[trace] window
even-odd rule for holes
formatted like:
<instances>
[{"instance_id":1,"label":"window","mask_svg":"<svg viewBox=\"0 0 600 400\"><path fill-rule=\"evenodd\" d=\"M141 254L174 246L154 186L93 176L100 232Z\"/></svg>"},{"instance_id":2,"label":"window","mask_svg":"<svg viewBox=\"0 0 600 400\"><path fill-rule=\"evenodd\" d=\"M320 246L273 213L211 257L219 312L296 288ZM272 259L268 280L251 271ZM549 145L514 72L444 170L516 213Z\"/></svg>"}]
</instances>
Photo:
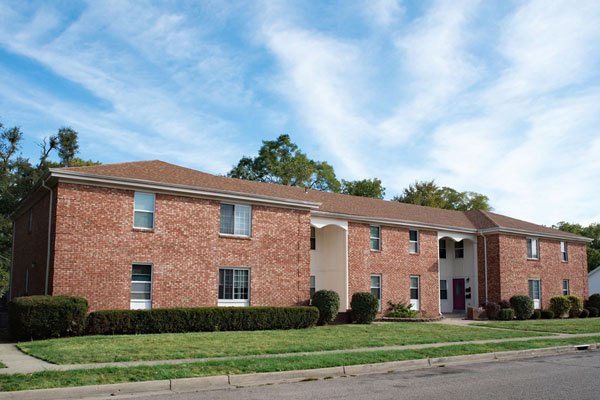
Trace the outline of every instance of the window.
<instances>
[{"instance_id":1,"label":"window","mask_svg":"<svg viewBox=\"0 0 600 400\"><path fill-rule=\"evenodd\" d=\"M251 226L251 207L244 205L221 204L220 209L220 233L225 234L245 236L250 236Z\"/></svg>"},{"instance_id":2,"label":"window","mask_svg":"<svg viewBox=\"0 0 600 400\"><path fill-rule=\"evenodd\" d=\"M563 294L564 296L568 296L570 294L569 287L569 280L563 280Z\"/></svg>"},{"instance_id":3,"label":"window","mask_svg":"<svg viewBox=\"0 0 600 400\"><path fill-rule=\"evenodd\" d=\"M316 228L311 226L310 233L310 248L311 250L315 250L316 248Z\"/></svg>"},{"instance_id":4,"label":"window","mask_svg":"<svg viewBox=\"0 0 600 400\"><path fill-rule=\"evenodd\" d=\"M310 276L310 298L311 300L316 290L316 277L314 276Z\"/></svg>"},{"instance_id":5,"label":"window","mask_svg":"<svg viewBox=\"0 0 600 400\"><path fill-rule=\"evenodd\" d=\"M152 279L152 264L132 264L131 293L131 298L130 309L151 309Z\"/></svg>"},{"instance_id":6,"label":"window","mask_svg":"<svg viewBox=\"0 0 600 400\"><path fill-rule=\"evenodd\" d=\"M150 193L144 193L136 192L134 196L134 228L149 229L154 229L155 198L155 195Z\"/></svg>"},{"instance_id":7,"label":"window","mask_svg":"<svg viewBox=\"0 0 600 400\"><path fill-rule=\"evenodd\" d=\"M410 230L409 233L409 241L410 243L409 248L409 252L414 254L419 253L419 232L416 230Z\"/></svg>"},{"instance_id":8,"label":"window","mask_svg":"<svg viewBox=\"0 0 600 400\"><path fill-rule=\"evenodd\" d=\"M28 233L30 233L32 232L33 220L33 210L31 207L29 210L28 231Z\"/></svg>"},{"instance_id":9,"label":"window","mask_svg":"<svg viewBox=\"0 0 600 400\"><path fill-rule=\"evenodd\" d=\"M378 226L370 226L370 249L373 250L378 251L381 249L380 244L380 227Z\"/></svg>"},{"instance_id":10,"label":"window","mask_svg":"<svg viewBox=\"0 0 600 400\"><path fill-rule=\"evenodd\" d=\"M460 241L455 243L455 258L464 258L464 240L462 240Z\"/></svg>"},{"instance_id":11,"label":"window","mask_svg":"<svg viewBox=\"0 0 600 400\"><path fill-rule=\"evenodd\" d=\"M447 300L448 289L447 288L447 280L440 280L440 299L443 300Z\"/></svg>"},{"instance_id":12,"label":"window","mask_svg":"<svg viewBox=\"0 0 600 400\"><path fill-rule=\"evenodd\" d=\"M540 309L541 300L540 281L539 279L530 279L529 282L529 297L533 299L534 305L534 309Z\"/></svg>"},{"instance_id":13,"label":"window","mask_svg":"<svg viewBox=\"0 0 600 400\"><path fill-rule=\"evenodd\" d=\"M419 276L411 276L410 279L410 304L412 305L412 309L417 310L419 310L420 303L419 300L420 296L419 283Z\"/></svg>"},{"instance_id":14,"label":"window","mask_svg":"<svg viewBox=\"0 0 600 400\"><path fill-rule=\"evenodd\" d=\"M441 259L445 259L446 257L446 240L444 239L440 239L439 242L439 258Z\"/></svg>"},{"instance_id":15,"label":"window","mask_svg":"<svg viewBox=\"0 0 600 400\"><path fill-rule=\"evenodd\" d=\"M219 268L218 302L220 306L228 305L231 306L245 306L249 305L250 269L234 268Z\"/></svg>"},{"instance_id":16,"label":"window","mask_svg":"<svg viewBox=\"0 0 600 400\"><path fill-rule=\"evenodd\" d=\"M381 297L381 275L375 274L377 275L371 275L371 282L370 286L371 292L378 300L378 310L382 310Z\"/></svg>"},{"instance_id":17,"label":"window","mask_svg":"<svg viewBox=\"0 0 600 400\"><path fill-rule=\"evenodd\" d=\"M561 261L566 262L568 261L568 255L567 242L562 241L560 242L561 252Z\"/></svg>"},{"instance_id":18,"label":"window","mask_svg":"<svg viewBox=\"0 0 600 400\"><path fill-rule=\"evenodd\" d=\"M530 259L539 259L539 243L538 239L532 238L527 238L527 258Z\"/></svg>"}]
</instances>

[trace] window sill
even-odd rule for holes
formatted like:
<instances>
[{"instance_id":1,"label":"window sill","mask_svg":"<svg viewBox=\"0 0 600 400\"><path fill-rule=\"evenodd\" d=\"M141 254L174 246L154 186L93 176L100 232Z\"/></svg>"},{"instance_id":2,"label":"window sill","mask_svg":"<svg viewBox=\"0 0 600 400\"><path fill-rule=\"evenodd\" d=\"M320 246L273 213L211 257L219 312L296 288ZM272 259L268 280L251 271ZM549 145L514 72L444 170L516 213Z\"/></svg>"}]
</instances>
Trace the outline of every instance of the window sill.
<instances>
[{"instance_id":1,"label":"window sill","mask_svg":"<svg viewBox=\"0 0 600 400\"><path fill-rule=\"evenodd\" d=\"M239 235L225 234L219 233L219 238L233 239L242 240L250 240L253 238L250 236Z\"/></svg>"},{"instance_id":2,"label":"window sill","mask_svg":"<svg viewBox=\"0 0 600 400\"><path fill-rule=\"evenodd\" d=\"M409 255L420 255L420 253L418 252L409 252Z\"/></svg>"},{"instance_id":3,"label":"window sill","mask_svg":"<svg viewBox=\"0 0 600 400\"><path fill-rule=\"evenodd\" d=\"M132 231L135 232L152 233L154 233L154 229L142 228L134 228L136 227L132 228Z\"/></svg>"},{"instance_id":4,"label":"window sill","mask_svg":"<svg viewBox=\"0 0 600 400\"><path fill-rule=\"evenodd\" d=\"M373 253L381 253L381 250L370 249L370 252Z\"/></svg>"},{"instance_id":5,"label":"window sill","mask_svg":"<svg viewBox=\"0 0 600 400\"><path fill-rule=\"evenodd\" d=\"M527 258L527 261L540 261L540 259L538 258Z\"/></svg>"}]
</instances>

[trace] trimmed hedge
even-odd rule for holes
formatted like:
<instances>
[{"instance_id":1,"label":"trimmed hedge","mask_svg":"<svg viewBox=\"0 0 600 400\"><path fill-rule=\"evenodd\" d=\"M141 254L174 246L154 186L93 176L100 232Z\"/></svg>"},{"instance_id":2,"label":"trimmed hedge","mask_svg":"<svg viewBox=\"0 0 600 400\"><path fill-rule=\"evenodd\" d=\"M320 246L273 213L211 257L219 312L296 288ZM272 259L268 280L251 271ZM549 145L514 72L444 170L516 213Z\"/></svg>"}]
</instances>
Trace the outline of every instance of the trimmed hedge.
<instances>
[{"instance_id":1,"label":"trimmed hedge","mask_svg":"<svg viewBox=\"0 0 600 400\"><path fill-rule=\"evenodd\" d=\"M515 312L516 319L520 320L524 320L529 319L532 315L534 311L534 307L533 300L529 296L521 295L515 295L510 298L510 302L511 306Z\"/></svg>"},{"instance_id":2,"label":"trimmed hedge","mask_svg":"<svg viewBox=\"0 0 600 400\"><path fill-rule=\"evenodd\" d=\"M568 295L570 296L566 296L569 300L571 304L571 309L570 307L569 314L570 318L575 318L579 317L583 309L583 304L582 302L577 296L573 295Z\"/></svg>"},{"instance_id":3,"label":"trimmed hedge","mask_svg":"<svg viewBox=\"0 0 600 400\"><path fill-rule=\"evenodd\" d=\"M372 293L366 292L358 292L353 294L351 301L351 313L352 321L361 324L369 324L375 320L379 307L379 300Z\"/></svg>"},{"instance_id":4,"label":"trimmed hedge","mask_svg":"<svg viewBox=\"0 0 600 400\"><path fill-rule=\"evenodd\" d=\"M9 329L12 336L18 340L44 339L80 335L84 332L88 307L87 300L81 297L71 296L27 296L13 299L9 304Z\"/></svg>"},{"instance_id":5,"label":"trimmed hedge","mask_svg":"<svg viewBox=\"0 0 600 400\"><path fill-rule=\"evenodd\" d=\"M589 310L584 308L581 313L580 312L579 318L586 318L588 317L590 313L589 314Z\"/></svg>"},{"instance_id":6,"label":"trimmed hedge","mask_svg":"<svg viewBox=\"0 0 600 400\"><path fill-rule=\"evenodd\" d=\"M586 308L590 309L590 307L593 307L599 310L600 310L600 294L598 293L593 293L589 298L586 303Z\"/></svg>"},{"instance_id":7,"label":"trimmed hedge","mask_svg":"<svg viewBox=\"0 0 600 400\"><path fill-rule=\"evenodd\" d=\"M512 308L512 306L508 300L502 300L498 303L501 309L505 309Z\"/></svg>"},{"instance_id":8,"label":"trimmed hedge","mask_svg":"<svg viewBox=\"0 0 600 400\"><path fill-rule=\"evenodd\" d=\"M504 321L510 321L514 319L514 310L509 308L504 308L502 309L501 309L498 315L498 319Z\"/></svg>"},{"instance_id":9,"label":"trimmed hedge","mask_svg":"<svg viewBox=\"0 0 600 400\"><path fill-rule=\"evenodd\" d=\"M530 318L531 319L536 320L541 318L541 311L539 310L534 310Z\"/></svg>"},{"instance_id":10,"label":"trimmed hedge","mask_svg":"<svg viewBox=\"0 0 600 400\"><path fill-rule=\"evenodd\" d=\"M496 320L498 317L498 313L500 312L501 308L499 304L494 302L487 302L484 307L485 307L486 314L489 320Z\"/></svg>"},{"instance_id":11,"label":"trimmed hedge","mask_svg":"<svg viewBox=\"0 0 600 400\"><path fill-rule=\"evenodd\" d=\"M554 312L550 310L542 310L541 313L541 318L544 319L553 319L554 317Z\"/></svg>"},{"instance_id":12,"label":"trimmed hedge","mask_svg":"<svg viewBox=\"0 0 600 400\"><path fill-rule=\"evenodd\" d=\"M600 312L600 310L598 308L589 306L591 307L589 307L587 308L589 312L589 317L598 317Z\"/></svg>"},{"instance_id":13,"label":"trimmed hedge","mask_svg":"<svg viewBox=\"0 0 600 400\"><path fill-rule=\"evenodd\" d=\"M571 307L571 302L566 296L562 296L558 295L560 296L555 296L551 297L550 302L550 309L553 311L556 318L561 318L563 314L568 313Z\"/></svg>"},{"instance_id":14,"label":"trimmed hedge","mask_svg":"<svg viewBox=\"0 0 600 400\"><path fill-rule=\"evenodd\" d=\"M103 310L90 313L87 319L86 333L91 334L107 335L112 334L138 334L195 332L204 331L266 330L307 328L316 325L319 317L319 310L314 307L199 307L197 308L179 308L140 310Z\"/></svg>"},{"instance_id":15,"label":"trimmed hedge","mask_svg":"<svg viewBox=\"0 0 600 400\"><path fill-rule=\"evenodd\" d=\"M322 325L327 324L333 321L338 313L340 304L340 299L338 293L330 290L319 290L314 293L312 299L312 305L319 309L319 314L318 325Z\"/></svg>"}]
</instances>

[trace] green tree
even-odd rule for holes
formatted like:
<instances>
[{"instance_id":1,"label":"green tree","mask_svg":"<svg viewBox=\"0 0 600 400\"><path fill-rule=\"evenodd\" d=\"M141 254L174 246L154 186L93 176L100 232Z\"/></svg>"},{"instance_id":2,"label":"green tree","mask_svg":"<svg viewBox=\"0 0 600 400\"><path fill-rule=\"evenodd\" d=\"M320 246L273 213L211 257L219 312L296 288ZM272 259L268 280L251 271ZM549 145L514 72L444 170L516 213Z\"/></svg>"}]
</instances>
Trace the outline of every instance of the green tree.
<instances>
[{"instance_id":1,"label":"green tree","mask_svg":"<svg viewBox=\"0 0 600 400\"><path fill-rule=\"evenodd\" d=\"M357 196L368 197L378 199L383 199L385 194L385 187L382 186L382 182L377 177L372 179L367 179L351 181L347 181L342 179L341 193L346 194Z\"/></svg>"},{"instance_id":2,"label":"green tree","mask_svg":"<svg viewBox=\"0 0 600 400\"><path fill-rule=\"evenodd\" d=\"M332 166L325 162L311 160L305 154L301 152L296 144L291 142L289 135L283 134L273 141L264 141L258 156L253 158L244 156L238 163L227 175L228 177L294 186L327 191L339 192L340 184L336 177Z\"/></svg>"},{"instance_id":3,"label":"green tree","mask_svg":"<svg viewBox=\"0 0 600 400\"><path fill-rule=\"evenodd\" d=\"M429 181L418 181L403 190L402 194L395 197L391 200L406 203L446 209L463 211L474 210L492 211L492 207L490 206L488 197L479 193L468 191L461 192L449 187L439 187L434 180Z\"/></svg>"},{"instance_id":4,"label":"green tree","mask_svg":"<svg viewBox=\"0 0 600 400\"><path fill-rule=\"evenodd\" d=\"M585 227L580 224L574 224L562 221L553 226L553 228L587 237L594 240L592 242L587 244L588 273L600 265L600 223L593 223L586 227Z\"/></svg>"}]
</instances>

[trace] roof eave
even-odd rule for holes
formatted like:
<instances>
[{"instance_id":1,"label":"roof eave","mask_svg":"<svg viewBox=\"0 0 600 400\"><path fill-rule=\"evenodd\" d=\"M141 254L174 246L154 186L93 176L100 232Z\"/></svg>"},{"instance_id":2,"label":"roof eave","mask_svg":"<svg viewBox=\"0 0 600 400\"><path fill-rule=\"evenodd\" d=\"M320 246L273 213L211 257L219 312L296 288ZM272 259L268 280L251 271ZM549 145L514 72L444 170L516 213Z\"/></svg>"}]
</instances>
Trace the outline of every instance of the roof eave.
<instances>
[{"instance_id":1,"label":"roof eave","mask_svg":"<svg viewBox=\"0 0 600 400\"><path fill-rule=\"evenodd\" d=\"M478 231L482 234L497 233L503 233L523 235L528 235L538 237L548 238L555 239L561 239L569 241L575 241L589 243L593 241L593 239L581 236L575 236L558 234L544 233L535 231L510 228L496 227L488 228Z\"/></svg>"}]
</instances>

